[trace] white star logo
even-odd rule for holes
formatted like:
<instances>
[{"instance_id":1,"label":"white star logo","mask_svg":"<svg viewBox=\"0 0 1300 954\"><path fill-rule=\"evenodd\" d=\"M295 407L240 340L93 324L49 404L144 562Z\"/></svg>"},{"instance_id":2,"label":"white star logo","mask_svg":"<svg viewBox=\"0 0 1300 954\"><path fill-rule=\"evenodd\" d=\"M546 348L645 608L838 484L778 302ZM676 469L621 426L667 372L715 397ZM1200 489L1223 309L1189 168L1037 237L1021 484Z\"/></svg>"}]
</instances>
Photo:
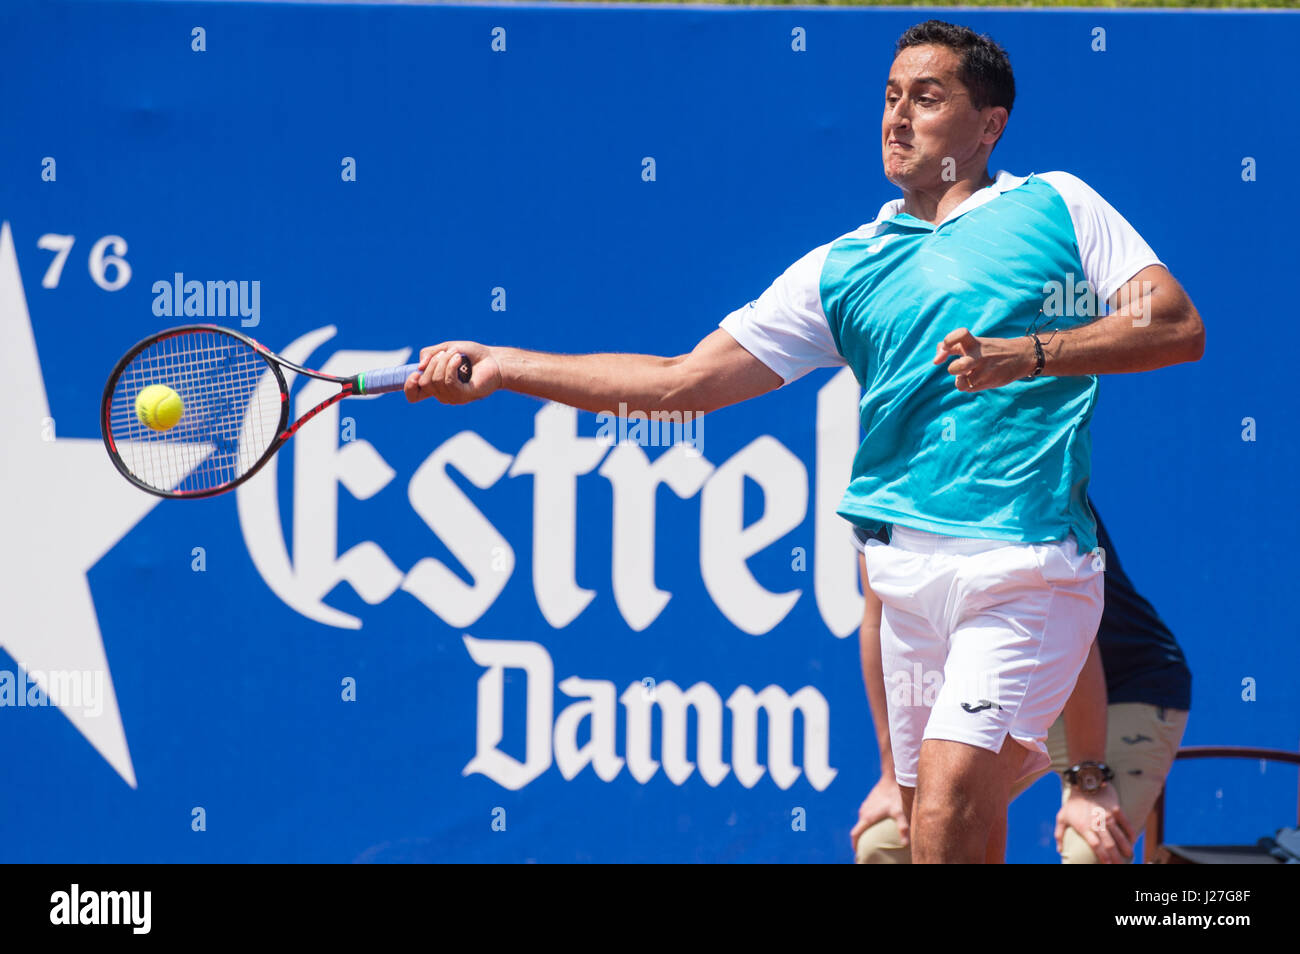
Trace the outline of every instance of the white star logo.
<instances>
[{"instance_id":1,"label":"white star logo","mask_svg":"<svg viewBox=\"0 0 1300 954\"><path fill-rule=\"evenodd\" d=\"M116 472L99 438L44 438L49 405L9 224L0 225L0 378L6 385L6 409L0 416L0 439L5 467L0 495L0 538L0 576L5 590L0 644L121 777L134 788L136 780L86 573L160 501L131 485ZM69 703L67 684L47 676L55 672L103 673L103 701L97 712Z\"/></svg>"}]
</instances>

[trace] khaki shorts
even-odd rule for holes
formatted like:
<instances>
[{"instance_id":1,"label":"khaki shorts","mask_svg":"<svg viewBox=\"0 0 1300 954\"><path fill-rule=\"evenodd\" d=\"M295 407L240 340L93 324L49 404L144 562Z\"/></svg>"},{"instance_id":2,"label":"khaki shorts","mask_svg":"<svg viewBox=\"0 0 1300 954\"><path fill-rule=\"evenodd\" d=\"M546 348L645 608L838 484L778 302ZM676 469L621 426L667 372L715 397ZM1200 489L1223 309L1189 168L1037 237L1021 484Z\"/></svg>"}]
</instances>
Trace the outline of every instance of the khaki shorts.
<instances>
[{"instance_id":1,"label":"khaki shorts","mask_svg":"<svg viewBox=\"0 0 1300 954\"><path fill-rule=\"evenodd\" d=\"M1119 795L1121 807L1129 821L1140 833L1162 788L1182 739L1188 717L1187 711L1136 703L1111 704L1106 711L1108 723L1106 761L1116 774L1112 782ZM858 842L856 860L860 864L911 864L910 847L901 845L896 823L888 817L863 833ZM1062 775L1062 804L1068 797L1070 787L1063 774L1069 764L1062 718L1058 718L1049 731L1047 746L1051 759L1050 767L1016 785L1012 793L1013 800L1050 770ZM1062 862L1069 864L1092 864L1098 861L1082 837L1072 829L1066 829Z\"/></svg>"}]
</instances>

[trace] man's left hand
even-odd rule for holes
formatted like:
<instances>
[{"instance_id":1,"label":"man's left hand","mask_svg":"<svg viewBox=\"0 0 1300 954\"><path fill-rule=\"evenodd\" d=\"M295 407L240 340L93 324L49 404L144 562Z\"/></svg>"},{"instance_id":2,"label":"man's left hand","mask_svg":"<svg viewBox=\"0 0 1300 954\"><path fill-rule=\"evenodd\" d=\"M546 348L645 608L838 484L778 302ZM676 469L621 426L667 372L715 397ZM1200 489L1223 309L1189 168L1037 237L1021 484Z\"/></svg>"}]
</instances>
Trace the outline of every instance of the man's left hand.
<instances>
[{"instance_id":1,"label":"man's left hand","mask_svg":"<svg viewBox=\"0 0 1300 954\"><path fill-rule=\"evenodd\" d=\"M946 358L957 356L946 368L955 379L955 386L964 393L1000 387L1031 374L1035 368L1036 358L1032 340L1028 337L1013 339L975 337L967 328L960 328L949 333L937 347L934 365L941 365Z\"/></svg>"}]
</instances>

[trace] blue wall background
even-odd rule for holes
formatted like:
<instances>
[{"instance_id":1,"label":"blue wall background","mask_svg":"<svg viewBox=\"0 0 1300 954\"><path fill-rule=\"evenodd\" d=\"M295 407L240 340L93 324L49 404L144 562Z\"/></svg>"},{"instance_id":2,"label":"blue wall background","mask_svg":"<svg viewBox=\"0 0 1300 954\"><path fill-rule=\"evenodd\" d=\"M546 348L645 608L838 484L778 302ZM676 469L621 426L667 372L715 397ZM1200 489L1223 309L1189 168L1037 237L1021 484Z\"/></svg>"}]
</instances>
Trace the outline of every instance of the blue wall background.
<instances>
[{"instance_id":1,"label":"blue wall background","mask_svg":"<svg viewBox=\"0 0 1300 954\"><path fill-rule=\"evenodd\" d=\"M896 35L929 11L67 2L7 4L0 16L5 105L0 117L0 217L9 224L58 439L97 439L100 389L115 360L134 340L179 321L154 315L152 283L174 276L261 281L260 339L274 350L326 324L339 329L312 364L336 349L401 349L457 336L555 350L685 351L806 251L869 220L896 191L880 174L880 95ZM363 620L357 631L315 624L281 602L257 573L241 535L234 496L154 507L87 575L138 784L131 788L56 708L0 708L0 750L12 773L0 796L0 857L7 861L634 860L847 861L849 828L878 768L854 639L833 636L813 601L812 572L792 569L792 548L814 549L812 498L804 522L748 563L765 588L804 593L779 626L759 637L736 630L708 596L699 574L699 500L659 490L656 582L673 597L649 629L631 631L611 596L611 485L594 471L578 480L576 581L598 595L573 623L555 630L540 615L532 585L532 479L504 477L486 491L455 480L512 545L518 562L504 591L473 626L452 628L402 590L372 606L342 583L325 602ZM1104 379L1094 429L1094 495L1130 573L1183 643L1195 676L1187 744L1298 745L1295 583L1296 393L1285 344L1296 243L1288 217L1300 137L1289 97L1300 19L1287 14L964 11L937 14L991 33L1010 51L1021 93L995 164L1019 174L1065 168L1089 182L1129 218L1188 289L1208 324L1207 356L1197 365ZM474 754L476 666L462 644L462 634L544 644L560 679L707 681L725 699L738 686L816 687L829 703L831 785L685 781L562 777L554 766L518 792L462 770ZM456 563L411 507L404 488L428 453L464 429L513 455L532 434L537 402L510 394L468 408L409 407L398 398L348 404L344 411L397 475L370 500L339 492L339 550L373 539L403 571L425 556ZM1291 820L1295 770L1201 762L1176 769L1169 796L1172 840L1252 840ZM814 470L816 396L829 371L708 419L704 455L717 466L760 435L772 435ZM1052 862L1057 783L1047 778L1013 805L1009 860ZM126 239L132 280L111 293L90 280L89 247L109 233ZM52 253L36 246L47 232L77 236L58 287L41 287ZM508 682L504 748L522 753L522 686ZM290 454L279 465L281 511L293 511ZM746 520L763 513L762 493L749 484ZM358 701L340 701L342 677L358 679ZM341 157L356 157L357 182L340 180ZM641 181L641 157L656 157L657 182ZM207 572L191 572L192 547L206 550ZM191 831L193 807L206 808L207 831ZM793 28L807 30L807 52L791 51ZM491 50L493 28L506 28L507 52ZM57 159L57 181L41 181L45 156ZM191 51L193 27L206 29L206 52ZM507 289L507 311L490 308L495 286ZM1093 28L1106 29L1107 51L1092 51ZM1241 179L1246 156L1257 160L1258 181ZM1256 420L1257 441L1242 441L1245 417ZM493 809L504 808L507 831L492 831ZM806 810L807 831L792 831L794 809ZM10 612L0 630L30 623Z\"/></svg>"}]
</instances>

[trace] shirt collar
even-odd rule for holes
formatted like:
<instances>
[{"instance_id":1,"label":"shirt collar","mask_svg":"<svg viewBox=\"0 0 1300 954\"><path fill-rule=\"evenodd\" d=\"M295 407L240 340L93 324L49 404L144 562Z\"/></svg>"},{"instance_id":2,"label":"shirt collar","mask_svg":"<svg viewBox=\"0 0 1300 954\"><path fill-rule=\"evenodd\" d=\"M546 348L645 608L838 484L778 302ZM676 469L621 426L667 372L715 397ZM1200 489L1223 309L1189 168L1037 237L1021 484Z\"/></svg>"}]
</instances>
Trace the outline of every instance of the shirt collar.
<instances>
[{"instance_id":1,"label":"shirt collar","mask_svg":"<svg viewBox=\"0 0 1300 954\"><path fill-rule=\"evenodd\" d=\"M998 170L992 184L975 192L949 213L939 225L942 225L990 201L1005 192L1020 186L1027 180L1028 176L1014 176L1004 170ZM904 206L904 199L900 197L884 203L872 225L878 225L901 214ZM908 216L911 221L922 221ZM927 226L931 223L921 223Z\"/></svg>"}]
</instances>

